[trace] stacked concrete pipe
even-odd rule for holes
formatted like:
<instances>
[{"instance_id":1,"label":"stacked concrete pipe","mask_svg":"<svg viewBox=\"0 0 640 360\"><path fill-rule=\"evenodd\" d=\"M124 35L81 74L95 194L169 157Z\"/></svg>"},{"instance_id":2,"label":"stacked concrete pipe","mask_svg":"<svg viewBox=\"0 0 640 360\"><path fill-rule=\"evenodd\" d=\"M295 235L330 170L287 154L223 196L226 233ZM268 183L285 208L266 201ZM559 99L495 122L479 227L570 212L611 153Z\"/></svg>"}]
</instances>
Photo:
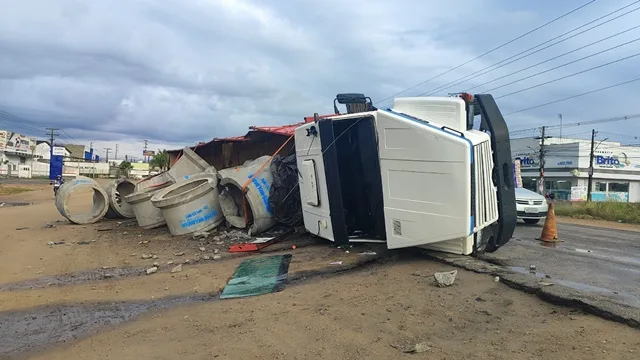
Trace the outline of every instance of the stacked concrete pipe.
<instances>
[{"instance_id":1,"label":"stacked concrete pipe","mask_svg":"<svg viewBox=\"0 0 640 360\"><path fill-rule=\"evenodd\" d=\"M125 197L135 192L135 185L132 181L122 178L114 180L107 186L105 190L107 194L109 202L109 208L105 216L107 218L134 218L135 216L131 205L124 200Z\"/></svg>"},{"instance_id":2,"label":"stacked concrete pipe","mask_svg":"<svg viewBox=\"0 0 640 360\"><path fill-rule=\"evenodd\" d=\"M108 196L104 189L96 182L89 177L79 176L75 179L64 183L58 190L55 200L56 206L61 215L68 219L71 222L77 224L89 224L94 223L102 219L108 211L109 203ZM89 213L75 214L70 211L68 203L71 195L81 189L89 189L93 190L93 207Z\"/></svg>"},{"instance_id":3,"label":"stacked concrete pipe","mask_svg":"<svg viewBox=\"0 0 640 360\"><path fill-rule=\"evenodd\" d=\"M152 176L137 183L135 187L135 192L140 192L148 188L155 188L181 182L189 179L191 175L201 173L206 171L211 166L193 151L189 147L185 147L179 159L169 170L156 175Z\"/></svg>"},{"instance_id":4,"label":"stacked concrete pipe","mask_svg":"<svg viewBox=\"0 0 640 360\"><path fill-rule=\"evenodd\" d=\"M145 229L150 229L159 227L165 224L166 222L160 209L156 208L151 202L151 198L159 191L173 184L174 183L161 183L159 186L146 188L142 191L138 191L125 197L124 199L132 208L137 222L139 226Z\"/></svg>"},{"instance_id":5,"label":"stacked concrete pipe","mask_svg":"<svg viewBox=\"0 0 640 360\"><path fill-rule=\"evenodd\" d=\"M272 183L272 178L269 166L261 167L270 160L270 156L263 156L251 162L246 163L241 167L219 170L219 176L221 177L220 184L224 188L220 194L219 199L223 212L228 222L234 227L243 228L249 226L249 235L253 236L267 230L277 223L270 208L268 200L270 188ZM242 206L242 198L244 194L248 214L246 218ZM248 180L249 184L243 194L241 190Z\"/></svg>"},{"instance_id":6,"label":"stacked concrete pipe","mask_svg":"<svg viewBox=\"0 0 640 360\"><path fill-rule=\"evenodd\" d=\"M146 189L159 188L157 187L169 186L177 181L167 172L163 172L147 178L136 183L134 191L136 193L145 191Z\"/></svg>"},{"instance_id":7,"label":"stacked concrete pipe","mask_svg":"<svg viewBox=\"0 0 640 360\"><path fill-rule=\"evenodd\" d=\"M212 167L208 163L188 147L182 149L181 155L177 162L168 171L169 175L178 182L190 179L191 175L203 173L207 171Z\"/></svg>"},{"instance_id":8,"label":"stacked concrete pipe","mask_svg":"<svg viewBox=\"0 0 640 360\"><path fill-rule=\"evenodd\" d=\"M154 206L162 211L163 216L172 235L182 235L202 231L208 231L216 227L224 221L224 217L218 199L217 185L218 181L215 169L214 170L189 176L188 180L177 183L158 192L152 197L151 201Z\"/></svg>"}]
</instances>

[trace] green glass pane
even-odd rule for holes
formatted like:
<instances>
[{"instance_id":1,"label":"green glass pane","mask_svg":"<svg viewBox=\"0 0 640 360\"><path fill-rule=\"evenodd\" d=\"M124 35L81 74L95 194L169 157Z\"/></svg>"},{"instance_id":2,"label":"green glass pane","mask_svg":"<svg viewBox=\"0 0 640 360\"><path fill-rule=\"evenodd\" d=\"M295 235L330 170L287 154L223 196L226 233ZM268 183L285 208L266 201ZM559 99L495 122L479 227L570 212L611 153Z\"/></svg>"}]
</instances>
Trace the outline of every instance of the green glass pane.
<instances>
[{"instance_id":1,"label":"green glass pane","mask_svg":"<svg viewBox=\"0 0 640 360\"><path fill-rule=\"evenodd\" d=\"M279 291L283 289L286 284L289 266L291 259L291 253L286 255L280 255L248 259L245 260L239 265L234 274L225 287L220 297L221 299L225 299L260 295Z\"/></svg>"}]
</instances>

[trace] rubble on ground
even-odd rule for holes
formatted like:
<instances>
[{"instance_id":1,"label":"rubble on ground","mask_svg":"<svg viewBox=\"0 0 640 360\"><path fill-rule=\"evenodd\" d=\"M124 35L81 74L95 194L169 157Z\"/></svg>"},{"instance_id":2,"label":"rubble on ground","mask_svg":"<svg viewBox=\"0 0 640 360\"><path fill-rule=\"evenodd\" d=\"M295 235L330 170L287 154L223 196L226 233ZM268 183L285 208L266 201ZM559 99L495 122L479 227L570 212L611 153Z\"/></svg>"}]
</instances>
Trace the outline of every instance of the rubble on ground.
<instances>
[{"instance_id":1,"label":"rubble on ground","mask_svg":"<svg viewBox=\"0 0 640 360\"><path fill-rule=\"evenodd\" d=\"M439 287L445 287L453 285L454 282L457 274L457 270L452 270L454 271L446 272L438 272L434 274L434 277Z\"/></svg>"}]
</instances>

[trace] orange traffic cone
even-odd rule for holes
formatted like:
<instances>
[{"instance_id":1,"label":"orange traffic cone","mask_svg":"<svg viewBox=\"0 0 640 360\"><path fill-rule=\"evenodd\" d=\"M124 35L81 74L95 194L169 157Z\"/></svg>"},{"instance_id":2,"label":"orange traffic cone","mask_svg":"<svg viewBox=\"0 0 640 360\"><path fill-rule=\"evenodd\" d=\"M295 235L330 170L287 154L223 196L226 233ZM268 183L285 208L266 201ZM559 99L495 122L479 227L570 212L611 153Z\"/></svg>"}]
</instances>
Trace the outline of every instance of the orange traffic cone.
<instances>
[{"instance_id":1,"label":"orange traffic cone","mask_svg":"<svg viewBox=\"0 0 640 360\"><path fill-rule=\"evenodd\" d=\"M553 202L548 205L548 212L544 224L541 236L539 240L546 242L557 242L558 240L557 226L553 204Z\"/></svg>"}]
</instances>

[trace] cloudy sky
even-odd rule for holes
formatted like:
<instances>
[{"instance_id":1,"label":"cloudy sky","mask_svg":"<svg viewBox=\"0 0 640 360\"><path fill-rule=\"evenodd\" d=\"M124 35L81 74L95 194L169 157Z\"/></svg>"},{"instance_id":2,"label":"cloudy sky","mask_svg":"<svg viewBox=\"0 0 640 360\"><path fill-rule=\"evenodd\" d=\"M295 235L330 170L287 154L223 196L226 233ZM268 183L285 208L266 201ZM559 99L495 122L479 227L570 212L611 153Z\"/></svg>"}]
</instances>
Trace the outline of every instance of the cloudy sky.
<instances>
[{"instance_id":1,"label":"cloudy sky","mask_svg":"<svg viewBox=\"0 0 640 360\"><path fill-rule=\"evenodd\" d=\"M121 154L140 156L143 140L148 139L151 149L174 148L212 138L245 134L249 125L273 125L295 123L311 113L331 113L332 100L338 92L364 92L376 102L410 88L402 96L429 94L444 95L455 91L490 92L496 97L512 131L559 123L558 113L562 113L564 124L639 113L640 81L526 111L516 111L638 78L640 77L640 56L514 94L508 94L640 53L640 40L551 71L547 70L640 38L640 27L616 36L611 36L640 24L640 1L597 0L570 15L489 54L423 84L416 86L590 1L586 0L540 1L487 0L444 1L308 0L0 0L0 127L43 138L45 126L63 129L62 135L69 143L93 144L98 151L119 144ZM640 124L632 120L595 125L604 136L627 143L640 143ZM631 3L636 4L533 50L559 42L530 56L515 55ZM564 135L587 137L593 125L565 128ZM618 19L592 29L587 29L619 15ZM533 135L535 131L515 132L514 136ZM581 47L585 47L551 61L550 59ZM378 105L389 106L389 100ZM527 70L517 71L544 62Z\"/></svg>"}]
</instances>

